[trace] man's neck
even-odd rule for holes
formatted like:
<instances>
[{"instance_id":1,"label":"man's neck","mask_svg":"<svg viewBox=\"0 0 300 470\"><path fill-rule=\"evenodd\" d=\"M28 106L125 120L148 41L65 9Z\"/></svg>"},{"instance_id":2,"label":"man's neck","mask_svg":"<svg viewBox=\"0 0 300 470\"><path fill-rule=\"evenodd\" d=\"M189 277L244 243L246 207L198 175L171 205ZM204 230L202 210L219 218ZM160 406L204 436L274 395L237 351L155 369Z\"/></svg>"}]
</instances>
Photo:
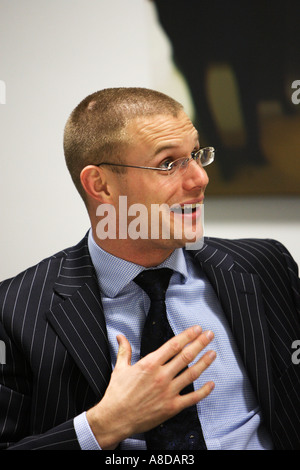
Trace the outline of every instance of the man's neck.
<instances>
[{"instance_id":1,"label":"man's neck","mask_svg":"<svg viewBox=\"0 0 300 470\"><path fill-rule=\"evenodd\" d=\"M147 240L134 240L136 241L125 239L110 239L100 240L97 236L94 229L92 231L95 243L101 248L112 255L125 260L144 267L151 267L158 266L168 258L174 250L175 248L167 247L163 248L158 245L160 244L146 244Z\"/></svg>"}]
</instances>

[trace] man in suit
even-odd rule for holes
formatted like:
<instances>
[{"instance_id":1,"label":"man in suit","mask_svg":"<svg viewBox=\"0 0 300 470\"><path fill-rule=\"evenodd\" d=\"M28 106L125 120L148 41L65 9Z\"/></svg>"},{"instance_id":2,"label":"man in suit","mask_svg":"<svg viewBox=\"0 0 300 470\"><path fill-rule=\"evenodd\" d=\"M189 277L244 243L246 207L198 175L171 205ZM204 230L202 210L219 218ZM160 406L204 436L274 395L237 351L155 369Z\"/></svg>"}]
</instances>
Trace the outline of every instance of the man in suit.
<instances>
[{"instance_id":1,"label":"man in suit","mask_svg":"<svg viewBox=\"0 0 300 470\"><path fill-rule=\"evenodd\" d=\"M297 449L300 441L300 368L292 360L294 342L300 338L300 290L296 264L285 248L278 242L271 240L234 240L202 239L201 215L208 178L203 167L213 160L213 148L200 149L198 133L180 105L164 94L140 88L105 89L86 97L73 111L65 127L64 147L67 165L90 216L91 228L79 244L56 254L0 285L0 338L6 346L6 363L0 366L0 440L2 448L47 450L68 449ZM151 352L143 353L142 332L148 313L162 309L166 331L172 328L172 334ZM151 296L137 280L147 272L162 269L170 275L164 298L153 306ZM136 225L143 225L143 237L124 233L124 219L127 229L133 220L137 206L143 215ZM158 236L153 236L150 213L154 205L162 208L158 224ZM122 201L125 196L128 210L124 217ZM169 236L163 236L166 221ZM157 330L150 343L161 333ZM155 320L146 330L155 328Z\"/></svg>"}]
</instances>

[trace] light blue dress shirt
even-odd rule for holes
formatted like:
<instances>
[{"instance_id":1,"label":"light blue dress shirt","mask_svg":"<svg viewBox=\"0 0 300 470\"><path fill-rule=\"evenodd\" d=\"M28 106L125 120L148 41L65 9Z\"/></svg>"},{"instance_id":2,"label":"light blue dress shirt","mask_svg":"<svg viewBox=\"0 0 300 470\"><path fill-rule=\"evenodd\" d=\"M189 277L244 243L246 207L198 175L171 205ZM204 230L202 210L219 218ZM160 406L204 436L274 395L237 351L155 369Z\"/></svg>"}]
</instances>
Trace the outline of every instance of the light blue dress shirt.
<instances>
[{"instance_id":1,"label":"light blue dress shirt","mask_svg":"<svg viewBox=\"0 0 300 470\"><path fill-rule=\"evenodd\" d=\"M195 390L210 380L214 380L215 387L211 394L197 405L198 412L206 445L208 450L245 450L272 449L272 442L262 422L260 410L229 327L216 294L199 266L194 263L188 251L177 249L158 267L168 267L174 270L167 292L166 305L168 318L175 335L198 323L205 330L213 330L215 337L206 349L214 349L218 356L209 367L194 383ZM149 298L133 280L144 268L116 257L102 250L94 241L90 232L88 241L90 254L95 268L102 295L102 300L107 327L112 365L114 367L118 351L117 334L121 333L126 336L132 347L132 364L139 360L140 340L141 332L150 304ZM100 449L90 429L84 413L74 419L75 429L82 449ZM121 442L121 449L146 449L143 435L138 435Z\"/></svg>"}]
</instances>

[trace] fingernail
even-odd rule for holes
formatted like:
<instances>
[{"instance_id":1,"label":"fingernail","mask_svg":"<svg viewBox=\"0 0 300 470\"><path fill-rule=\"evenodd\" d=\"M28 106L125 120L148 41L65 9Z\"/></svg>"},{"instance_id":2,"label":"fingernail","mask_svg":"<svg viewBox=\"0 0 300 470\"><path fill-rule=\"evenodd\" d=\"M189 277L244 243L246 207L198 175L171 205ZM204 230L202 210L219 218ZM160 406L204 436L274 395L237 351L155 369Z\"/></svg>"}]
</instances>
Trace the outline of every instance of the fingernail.
<instances>
[{"instance_id":1,"label":"fingernail","mask_svg":"<svg viewBox=\"0 0 300 470\"><path fill-rule=\"evenodd\" d=\"M202 329L199 325L195 325L197 326L194 326L194 331L196 334L200 334L202 330Z\"/></svg>"},{"instance_id":2,"label":"fingernail","mask_svg":"<svg viewBox=\"0 0 300 470\"><path fill-rule=\"evenodd\" d=\"M215 387L215 383L213 382L209 382L209 386L212 391Z\"/></svg>"},{"instance_id":3,"label":"fingernail","mask_svg":"<svg viewBox=\"0 0 300 470\"><path fill-rule=\"evenodd\" d=\"M205 332L206 337L210 340L212 340L214 336L213 332L209 330L210 331Z\"/></svg>"},{"instance_id":4,"label":"fingernail","mask_svg":"<svg viewBox=\"0 0 300 470\"><path fill-rule=\"evenodd\" d=\"M212 350L213 351L209 351L208 354L210 358L210 359L214 360L216 357L216 352Z\"/></svg>"}]
</instances>

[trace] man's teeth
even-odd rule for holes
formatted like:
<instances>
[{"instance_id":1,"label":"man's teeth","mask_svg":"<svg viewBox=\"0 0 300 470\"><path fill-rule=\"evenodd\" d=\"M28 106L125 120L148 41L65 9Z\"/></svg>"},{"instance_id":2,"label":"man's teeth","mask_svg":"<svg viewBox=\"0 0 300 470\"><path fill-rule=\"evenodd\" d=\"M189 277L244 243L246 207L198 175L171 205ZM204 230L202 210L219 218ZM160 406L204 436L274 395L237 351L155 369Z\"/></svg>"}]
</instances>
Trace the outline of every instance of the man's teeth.
<instances>
[{"instance_id":1,"label":"man's teeth","mask_svg":"<svg viewBox=\"0 0 300 470\"><path fill-rule=\"evenodd\" d=\"M191 204L184 204L183 206L179 206L179 205L172 208L172 211L178 213L189 213L196 209L199 205L199 203L195 203Z\"/></svg>"}]
</instances>

